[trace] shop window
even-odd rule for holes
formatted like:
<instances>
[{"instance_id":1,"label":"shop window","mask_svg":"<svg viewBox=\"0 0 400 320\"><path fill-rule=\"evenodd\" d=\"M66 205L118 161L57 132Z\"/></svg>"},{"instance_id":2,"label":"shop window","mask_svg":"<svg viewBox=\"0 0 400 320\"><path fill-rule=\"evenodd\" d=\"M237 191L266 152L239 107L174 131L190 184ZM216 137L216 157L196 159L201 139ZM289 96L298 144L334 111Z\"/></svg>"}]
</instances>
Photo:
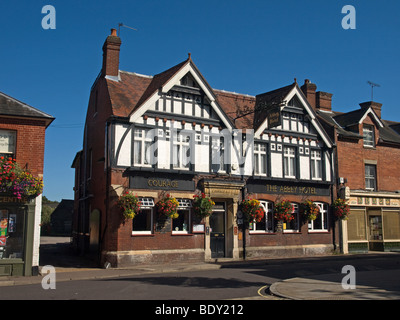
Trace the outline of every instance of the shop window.
<instances>
[{"instance_id":1,"label":"shop window","mask_svg":"<svg viewBox=\"0 0 400 320\"><path fill-rule=\"evenodd\" d=\"M347 226L348 234L348 240L351 241L356 241L367 240L366 227L366 221L365 212L366 211L362 210L351 209L348 220L347 219L348 228Z\"/></svg>"},{"instance_id":2,"label":"shop window","mask_svg":"<svg viewBox=\"0 0 400 320\"><path fill-rule=\"evenodd\" d=\"M375 140L374 127L369 125L364 125L363 128L363 143L364 147L375 147Z\"/></svg>"},{"instance_id":3,"label":"shop window","mask_svg":"<svg viewBox=\"0 0 400 320\"><path fill-rule=\"evenodd\" d=\"M322 203L316 202L320 210L320 212L318 216L315 220L309 222L308 226L308 230L311 231L328 231L328 206L326 203Z\"/></svg>"},{"instance_id":4,"label":"shop window","mask_svg":"<svg viewBox=\"0 0 400 320\"><path fill-rule=\"evenodd\" d=\"M375 191L376 189L376 167L375 165L365 164L365 179L366 189L371 191Z\"/></svg>"},{"instance_id":5,"label":"shop window","mask_svg":"<svg viewBox=\"0 0 400 320\"><path fill-rule=\"evenodd\" d=\"M15 158L16 135L16 131L4 130L0 130L0 156L7 157Z\"/></svg>"},{"instance_id":6,"label":"shop window","mask_svg":"<svg viewBox=\"0 0 400 320\"><path fill-rule=\"evenodd\" d=\"M284 147L284 176L287 178L295 178L296 176L296 167L295 148L293 147Z\"/></svg>"},{"instance_id":7,"label":"shop window","mask_svg":"<svg viewBox=\"0 0 400 320\"><path fill-rule=\"evenodd\" d=\"M311 168L311 176L313 180L321 180L322 178L322 160L321 151L319 150L311 150L311 162L310 160Z\"/></svg>"},{"instance_id":8,"label":"shop window","mask_svg":"<svg viewBox=\"0 0 400 320\"><path fill-rule=\"evenodd\" d=\"M136 215L132 221L132 235L148 234L152 234L153 230L153 220L154 200L151 198L139 198L141 205L139 213Z\"/></svg>"},{"instance_id":9,"label":"shop window","mask_svg":"<svg viewBox=\"0 0 400 320\"><path fill-rule=\"evenodd\" d=\"M260 204L263 208L265 213L264 218L262 221L258 222L258 223L254 221L250 223L249 227L249 231L252 233L258 233L273 232L274 225L273 222L273 202L265 201L260 201Z\"/></svg>"},{"instance_id":10,"label":"shop window","mask_svg":"<svg viewBox=\"0 0 400 320\"><path fill-rule=\"evenodd\" d=\"M266 144L258 143L254 143L254 174L257 175L266 175L267 173L267 148Z\"/></svg>"},{"instance_id":11,"label":"shop window","mask_svg":"<svg viewBox=\"0 0 400 320\"><path fill-rule=\"evenodd\" d=\"M400 213L397 209L396 211L383 211L383 221L384 239L387 240L399 240L400 238Z\"/></svg>"},{"instance_id":12,"label":"shop window","mask_svg":"<svg viewBox=\"0 0 400 320\"><path fill-rule=\"evenodd\" d=\"M134 130L134 143L133 147L134 159L134 165L149 166L152 164L151 153L151 147L153 140L152 131L145 129L138 129L138 128Z\"/></svg>"},{"instance_id":13,"label":"shop window","mask_svg":"<svg viewBox=\"0 0 400 320\"><path fill-rule=\"evenodd\" d=\"M6 259L23 258L24 248L24 224L25 210L20 208L8 208L6 209L0 209L0 259Z\"/></svg>"},{"instance_id":14,"label":"shop window","mask_svg":"<svg viewBox=\"0 0 400 320\"><path fill-rule=\"evenodd\" d=\"M294 203L292 203L293 207L293 209L292 213L294 217L294 219L289 222L286 223L286 229L283 230L286 232L298 232L300 224L299 223L299 208L298 204Z\"/></svg>"}]
</instances>

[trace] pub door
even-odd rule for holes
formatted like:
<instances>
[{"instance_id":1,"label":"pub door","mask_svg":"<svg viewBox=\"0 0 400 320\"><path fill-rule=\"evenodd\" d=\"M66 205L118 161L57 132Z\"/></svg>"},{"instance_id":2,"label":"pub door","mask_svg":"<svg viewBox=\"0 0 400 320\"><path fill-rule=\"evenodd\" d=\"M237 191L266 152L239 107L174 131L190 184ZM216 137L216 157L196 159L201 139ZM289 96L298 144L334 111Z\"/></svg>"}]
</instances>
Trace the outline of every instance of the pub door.
<instances>
[{"instance_id":1,"label":"pub door","mask_svg":"<svg viewBox=\"0 0 400 320\"><path fill-rule=\"evenodd\" d=\"M211 258L221 258L225 257L225 232L226 234L225 225L226 214L225 207L225 203L220 202L220 203L217 202L214 207L213 212L209 218L210 226L210 236Z\"/></svg>"}]
</instances>

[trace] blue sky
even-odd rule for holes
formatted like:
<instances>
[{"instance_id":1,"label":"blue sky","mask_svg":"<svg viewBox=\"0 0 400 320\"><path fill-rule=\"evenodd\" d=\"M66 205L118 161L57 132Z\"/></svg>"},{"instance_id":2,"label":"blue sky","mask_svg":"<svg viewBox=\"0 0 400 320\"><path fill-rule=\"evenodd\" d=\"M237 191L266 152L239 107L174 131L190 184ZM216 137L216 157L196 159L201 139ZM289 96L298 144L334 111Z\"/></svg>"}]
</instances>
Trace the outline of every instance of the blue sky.
<instances>
[{"instance_id":1,"label":"blue sky","mask_svg":"<svg viewBox=\"0 0 400 320\"><path fill-rule=\"evenodd\" d=\"M398 74L400 70L400 0L379 1L375 0L344 1L336 0L313 0L249 1L223 0L214 1L108 0L22 0L18 1L0 1L1 46L0 53L0 91L52 115L56 119L46 132L44 180L44 195L51 200L73 199L74 170L70 166L77 151L82 148L83 129L91 85L100 71L102 60L102 46L112 27L117 29L119 21L139 30L135 31L125 28L121 28L121 45L120 69L153 76L186 59L189 52L200 71L213 88L255 95L290 84L296 78L300 85L308 78L317 85L317 90L333 93L333 109L339 111L349 111L359 108L359 103L371 100L371 89L366 81L372 81L382 86L374 89L374 100L383 104L382 117L388 120L400 121L397 93ZM41 23L44 16L41 12L44 5L53 5L56 10L56 30L43 30ZM342 29L342 8L346 5L353 5L356 10L356 30Z\"/></svg>"}]
</instances>

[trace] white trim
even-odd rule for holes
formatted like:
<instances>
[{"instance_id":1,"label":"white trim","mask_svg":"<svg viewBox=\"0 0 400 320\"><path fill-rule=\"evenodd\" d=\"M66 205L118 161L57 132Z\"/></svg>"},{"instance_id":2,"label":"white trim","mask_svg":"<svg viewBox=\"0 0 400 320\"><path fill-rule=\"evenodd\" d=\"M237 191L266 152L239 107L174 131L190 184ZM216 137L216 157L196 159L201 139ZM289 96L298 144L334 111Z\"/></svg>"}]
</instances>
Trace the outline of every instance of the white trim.
<instances>
[{"instance_id":1,"label":"white trim","mask_svg":"<svg viewBox=\"0 0 400 320\"><path fill-rule=\"evenodd\" d=\"M362 124L366 117L369 113L373 113L372 114L374 118L381 128L385 127L384 126L380 119L378 118L376 114L370 106L368 109L358 123L358 124Z\"/></svg>"},{"instance_id":2,"label":"white trim","mask_svg":"<svg viewBox=\"0 0 400 320\"><path fill-rule=\"evenodd\" d=\"M142 116L146 110L147 110L161 97L161 93L167 93L174 85L179 84L179 81L188 73L190 73L209 99L214 110L231 133L233 129L227 117L222 113L220 108L215 101L215 97L204 82L203 78L196 71L191 62L188 62L170 79L160 88L161 90L157 91L143 104L135 111L130 115L130 122L132 123L136 122L138 118Z\"/></svg>"},{"instance_id":3,"label":"white trim","mask_svg":"<svg viewBox=\"0 0 400 320\"><path fill-rule=\"evenodd\" d=\"M296 95L299 99L307 113L310 117L311 123L320 136L321 136L328 148L329 148L333 147L328 138L321 129L317 122L315 114L312 108L308 102L304 99L297 86L296 86L287 94L289 95L285 96L283 100L289 101ZM255 137L259 137L264 130L268 127L268 119L265 119L259 127L255 133ZM283 106L282 105L281 110L285 107Z\"/></svg>"}]
</instances>

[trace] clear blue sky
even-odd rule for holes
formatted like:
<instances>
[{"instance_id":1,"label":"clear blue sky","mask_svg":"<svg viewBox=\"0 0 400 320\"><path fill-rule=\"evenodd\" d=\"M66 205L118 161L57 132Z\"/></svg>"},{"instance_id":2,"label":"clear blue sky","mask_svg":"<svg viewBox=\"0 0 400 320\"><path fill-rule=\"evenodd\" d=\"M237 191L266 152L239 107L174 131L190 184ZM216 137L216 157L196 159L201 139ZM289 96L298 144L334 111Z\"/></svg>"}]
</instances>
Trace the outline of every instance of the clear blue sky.
<instances>
[{"instance_id":1,"label":"clear blue sky","mask_svg":"<svg viewBox=\"0 0 400 320\"><path fill-rule=\"evenodd\" d=\"M293 0L267 1L205 0L199 1L123 0L30 0L4 1L0 3L1 46L0 53L0 90L57 118L46 132L44 195L51 200L73 199L74 170L70 166L77 151L82 148L83 129L91 85L100 71L102 60L102 46L111 28L117 28L119 21L139 31L121 28L121 40L120 69L150 75L156 74L184 60L190 51L195 63L213 88L254 95L272 90L292 83L295 77L301 85L306 78L317 84L317 90L333 93L333 108L338 111L349 111L359 108L359 103L371 100L371 91L367 81L372 81L382 86L374 89L374 100L383 104L382 118L400 122L399 101L397 97L400 66L400 0L379 0L346 1L334 0ZM56 30L42 29L42 6L50 4L56 8ZM342 29L342 8L346 5L353 5L356 10L356 30Z\"/></svg>"}]
</instances>

